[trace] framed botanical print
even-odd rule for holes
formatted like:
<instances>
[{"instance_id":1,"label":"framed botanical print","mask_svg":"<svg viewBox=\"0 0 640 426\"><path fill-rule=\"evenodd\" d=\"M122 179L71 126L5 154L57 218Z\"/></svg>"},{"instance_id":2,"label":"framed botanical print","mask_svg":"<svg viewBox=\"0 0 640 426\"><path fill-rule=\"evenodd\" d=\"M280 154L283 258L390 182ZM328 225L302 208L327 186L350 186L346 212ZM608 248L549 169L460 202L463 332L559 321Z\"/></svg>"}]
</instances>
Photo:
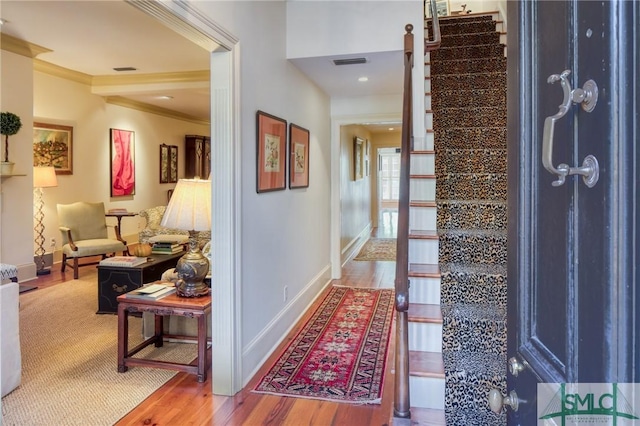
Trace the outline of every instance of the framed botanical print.
<instances>
[{"instance_id":1,"label":"framed botanical print","mask_svg":"<svg viewBox=\"0 0 640 426\"><path fill-rule=\"evenodd\" d=\"M289 131L289 151L290 155L289 178L289 189L300 188L305 188L309 186L309 150L310 134L308 130L294 124L290 124Z\"/></svg>"},{"instance_id":2,"label":"framed botanical print","mask_svg":"<svg viewBox=\"0 0 640 426\"><path fill-rule=\"evenodd\" d=\"M282 190L286 188L286 151L287 123L285 120L261 111L257 111L257 134L257 192L259 193L271 191Z\"/></svg>"}]
</instances>

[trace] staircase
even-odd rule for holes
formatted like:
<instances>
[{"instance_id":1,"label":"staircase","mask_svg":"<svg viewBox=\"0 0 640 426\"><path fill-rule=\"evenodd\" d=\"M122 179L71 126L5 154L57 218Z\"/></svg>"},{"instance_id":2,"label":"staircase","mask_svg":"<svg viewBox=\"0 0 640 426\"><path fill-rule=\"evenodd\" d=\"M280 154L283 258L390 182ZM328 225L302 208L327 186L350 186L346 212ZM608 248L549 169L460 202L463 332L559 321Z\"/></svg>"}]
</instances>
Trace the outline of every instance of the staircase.
<instances>
[{"instance_id":1,"label":"staircase","mask_svg":"<svg viewBox=\"0 0 640 426\"><path fill-rule=\"evenodd\" d=\"M426 75L428 137L424 146L414 146L411 155L409 256L409 342L411 411L413 424L443 425L462 426L506 425L506 416L495 414L488 409L488 393L493 387L506 394L506 101L506 59L494 16L441 18L442 46L429 54Z\"/></svg>"}]
</instances>

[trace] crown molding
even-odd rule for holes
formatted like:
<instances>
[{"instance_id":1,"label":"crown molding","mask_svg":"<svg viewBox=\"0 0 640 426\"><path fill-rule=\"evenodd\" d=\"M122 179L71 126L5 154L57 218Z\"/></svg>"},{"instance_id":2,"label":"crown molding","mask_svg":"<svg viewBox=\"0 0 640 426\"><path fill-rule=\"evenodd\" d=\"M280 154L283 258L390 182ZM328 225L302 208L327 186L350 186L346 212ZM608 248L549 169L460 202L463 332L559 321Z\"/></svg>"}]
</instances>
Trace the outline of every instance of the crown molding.
<instances>
[{"instance_id":1,"label":"crown molding","mask_svg":"<svg viewBox=\"0 0 640 426\"><path fill-rule=\"evenodd\" d=\"M0 37L0 46L2 50L4 50L33 59L38 55L44 53L51 52L52 50L46 48L6 34L1 32Z\"/></svg>"},{"instance_id":2,"label":"crown molding","mask_svg":"<svg viewBox=\"0 0 640 426\"><path fill-rule=\"evenodd\" d=\"M90 75L72 70L47 62L38 59L34 59L34 71L40 72L79 83L91 86L93 77Z\"/></svg>"},{"instance_id":3,"label":"crown molding","mask_svg":"<svg viewBox=\"0 0 640 426\"><path fill-rule=\"evenodd\" d=\"M201 119L190 115L181 113L168 109L159 107L125 98L120 96L106 96L104 98L106 103L120 106L145 112L190 122L201 125L210 125L210 121Z\"/></svg>"},{"instance_id":4,"label":"crown molding","mask_svg":"<svg viewBox=\"0 0 640 426\"><path fill-rule=\"evenodd\" d=\"M92 82L92 86L107 86L130 85L144 85L160 83L181 83L204 82L209 83L210 79L210 70L202 70L200 71L174 72L146 74L114 75L102 75L93 77Z\"/></svg>"}]
</instances>

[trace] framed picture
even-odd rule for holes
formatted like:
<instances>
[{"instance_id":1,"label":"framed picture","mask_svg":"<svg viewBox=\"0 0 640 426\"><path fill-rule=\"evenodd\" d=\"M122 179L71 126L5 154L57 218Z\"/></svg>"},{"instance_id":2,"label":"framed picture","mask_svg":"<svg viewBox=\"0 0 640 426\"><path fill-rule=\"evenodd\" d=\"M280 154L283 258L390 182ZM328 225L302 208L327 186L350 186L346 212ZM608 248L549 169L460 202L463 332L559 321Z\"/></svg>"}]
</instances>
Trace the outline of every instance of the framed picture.
<instances>
[{"instance_id":1,"label":"framed picture","mask_svg":"<svg viewBox=\"0 0 640 426\"><path fill-rule=\"evenodd\" d=\"M178 161L178 146L173 145L160 144L160 183L176 183L178 179L177 175Z\"/></svg>"},{"instance_id":2,"label":"framed picture","mask_svg":"<svg viewBox=\"0 0 640 426\"><path fill-rule=\"evenodd\" d=\"M371 143L368 139L365 141L364 156L364 176L369 176L370 174L370 157Z\"/></svg>"},{"instance_id":3,"label":"framed picture","mask_svg":"<svg viewBox=\"0 0 640 426\"><path fill-rule=\"evenodd\" d=\"M310 134L308 130L294 124L290 124L289 131L289 150L290 154L289 181L289 188L305 188L309 186L309 148Z\"/></svg>"},{"instance_id":4,"label":"framed picture","mask_svg":"<svg viewBox=\"0 0 640 426\"><path fill-rule=\"evenodd\" d=\"M449 15L449 0L436 0L436 8L438 17L444 17ZM426 14L427 18L432 18L431 9L431 2L426 0Z\"/></svg>"},{"instance_id":5,"label":"framed picture","mask_svg":"<svg viewBox=\"0 0 640 426\"><path fill-rule=\"evenodd\" d=\"M126 196L135 195L135 135L133 131L117 129L111 128L110 133L111 183L111 197Z\"/></svg>"},{"instance_id":6,"label":"framed picture","mask_svg":"<svg viewBox=\"0 0 640 426\"><path fill-rule=\"evenodd\" d=\"M279 190L286 189L286 143L287 121L261 111L257 111L257 121L256 125L257 131L257 193Z\"/></svg>"},{"instance_id":7,"label":"framed picture","mask_svg":"<svg viewBox=\"0 0 640 426\"><path fill-rule=\"evenodd\" d=\"M354 165L354 180L358 180L363 178L364 166L364 140L356 136L354 139L353 155Z\"/></svg>"},{"instance_id":8,"label":"framed picture","mask_svg":"<svg viewBox=\"0 0 640 426\"><path fill-rule=\"evenodd\" d=\"M72 154L73 134L73 127L69 126L51 124L39 122L34 122L33 135L33 166L53 166L55 170L56 174L72 174L73 170Z\"/></svg>"}]
</instances>

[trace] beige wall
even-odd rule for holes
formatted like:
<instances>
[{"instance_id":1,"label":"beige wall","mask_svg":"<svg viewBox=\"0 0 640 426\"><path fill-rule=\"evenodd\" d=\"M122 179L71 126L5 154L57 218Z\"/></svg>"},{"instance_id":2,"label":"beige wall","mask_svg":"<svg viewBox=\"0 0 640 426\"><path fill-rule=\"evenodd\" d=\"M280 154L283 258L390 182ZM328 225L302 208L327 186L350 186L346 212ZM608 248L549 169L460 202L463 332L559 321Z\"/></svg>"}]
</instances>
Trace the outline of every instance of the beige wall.
<instances>
[{"instance_id":1,"label":"beige wall","mask_svg":"<svg viewBox=\"0 0 640 426\"><path fill-rule=\"evenodd\" d=\"M173 188L176 184L159 184L159 147L162 143L178 146L179 177L184 177L184 135L189 134L210 135L209 126L183 121L106 103L102 97L91 94L90 87L83 84L38 72L34 72L34 115L36 121L74 126L73 147L73 175L58 175L58 187L44 189L46 250L49 251L49 238L56 238L58 243L55 249L60 250L60 239L57 223L56 205L79 201L104 202L106 208L125 208L133 212L157 205L167 204L167 190ZM135 137L135 196L110 197L110 128L133 130ZM122 233L128 243L137 241L138 228L144 226L144 220L139 217L122 219ZM115 218L107 218L109 224L115 224Z\"/></svg>"},{"instance_id":2,"label":"beige wall","mask_svg":"<svg viewBox=\"0 0 640 426\"><path fill-rule=\"evenodd\" d=\"M80 201L105 202L105 208L125 208L133 212L157 205L166 204L168 190L176 184L159 184L159 145L163 143L179 146L179 178L184 175L184 135L189 134L210 135L209 126L170 118L106 103L102 97L92 94L89 86L69 80L34 71L31 59L2 50L2 109L14 112L21 116L23 127L19 133L11 138L10 159L16 163L16 172L26 173L26 177L2 178L2 260L20 266L20 280L35 278L33 255L35 251L34 234L32 174L33 155L32 144L33 121L73 126L73 173L69 175L58 175L58 187L44 189L44 222L45 251L50 252L51 237L56 239L56 251L61 249L57 218L56 204ZM110 198L110 128L133 130L135 134L135 172L136 182L135 195ZM122 219L123 234L129 243L137 241L137 232L145 223L141 217ZM107 218L108 224L116 224L115 218ZM9 198L12 209L7 209Z\"/></svg>"},{"instance_id":3,"label":"beige wall","mask_svg":"<svg viewBox=\"0 0 640 426\"><path fill-rule=\"evenodd\" d=\"M371 227L371 174L358 180L354 180L354 140L356 136L366 140L371 140L371 133L364 127L357 125L341 126L340 133L340 157L341 225L340 249L343 254L348 253L353 246L357 244L361 235Z\"/></svg>"},{"instance_id":4,"label":"beige wall","mask_svg":"<svg viewBox=\"0 0 640 426\"><path fill-rule=\"evenodd\" d=\"M0 261L18 266L20 280L24 280L35 276L35 265L33 261L33 199L32 176L32 135L31 137L33 102L33 76L31 59L2 50L1 55L1 88L0 107L2 111L12 112L21 118L22 128L17 134L9 137L9 160L15 163L15 172L26 175L0 178L0 248ZM4 160L4 137L2 137L2 160Z\"/></svg>"}]
</instances>

